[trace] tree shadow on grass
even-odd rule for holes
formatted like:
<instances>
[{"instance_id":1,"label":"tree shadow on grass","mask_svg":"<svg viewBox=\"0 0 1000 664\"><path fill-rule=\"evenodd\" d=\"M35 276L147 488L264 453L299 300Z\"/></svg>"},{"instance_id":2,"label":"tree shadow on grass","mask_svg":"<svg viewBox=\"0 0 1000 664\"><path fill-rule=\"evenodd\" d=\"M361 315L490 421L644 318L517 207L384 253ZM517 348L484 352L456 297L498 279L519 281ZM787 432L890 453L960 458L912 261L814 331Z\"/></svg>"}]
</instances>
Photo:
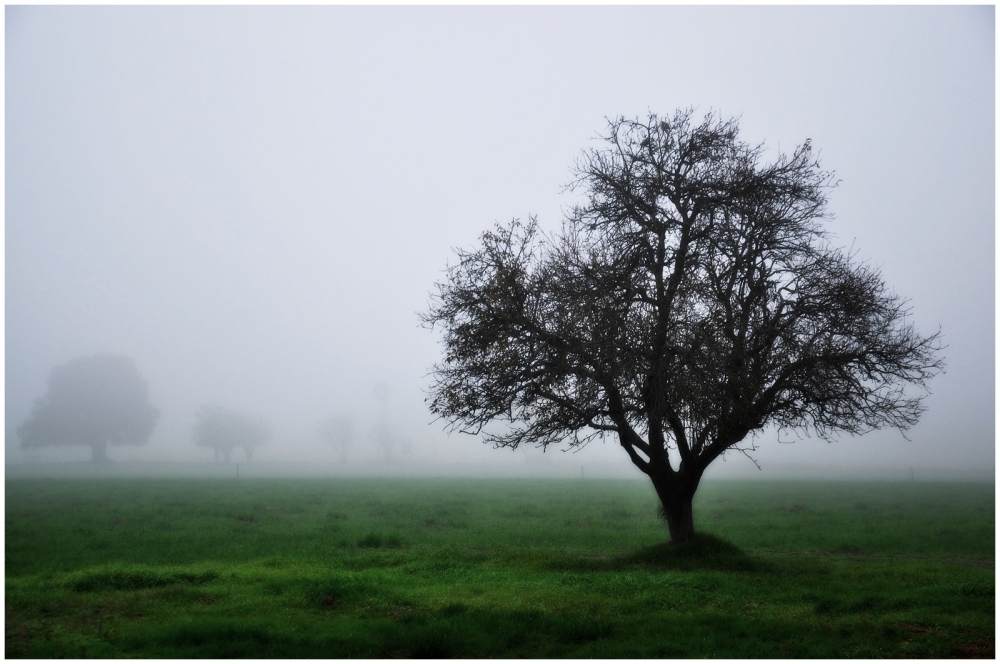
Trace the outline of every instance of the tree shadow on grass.
<instances>
[{"instance_id":1,"label":"tree shadow on grass","mask_svg":"<svg viewBox=\"0 0 1000 664\"><path fill-rule=\"evenodd\" d=\"M682 544L660 543L616 558L619 564L632 565L650 568L690 571L701 570L726 571L763 571L769 566L764 561L749 554L733 544L713 535L702 533L690 541Z\"/></svg>"},{"instance_id":2,"label":"tree shadow on grass","mask_svg":"<svg viewBox=\"0 0 1000 664\"><path fill-rule=\"evenodd\" d=\"M678 545L666 542L650 546L634 551L614 556L580 556L569 554L534 555L539 558L535 564L552 571L581 572L621 571L631 569L692 571L763 572L772 570L771 564L746 552L729 542L710 534L700 534L690 542Z\"/></svg>"}]
</instances>

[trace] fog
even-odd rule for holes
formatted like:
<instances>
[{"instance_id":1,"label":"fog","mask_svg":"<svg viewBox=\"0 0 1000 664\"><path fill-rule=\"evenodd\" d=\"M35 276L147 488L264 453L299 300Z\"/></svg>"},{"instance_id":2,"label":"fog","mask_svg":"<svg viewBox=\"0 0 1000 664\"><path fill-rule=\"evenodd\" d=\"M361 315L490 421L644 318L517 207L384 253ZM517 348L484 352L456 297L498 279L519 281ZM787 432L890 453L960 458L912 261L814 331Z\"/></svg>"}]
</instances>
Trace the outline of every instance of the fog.
<instances>
[{"instance_id":1,"label":"fog","mask_svg":"<svg viewBox=\"0 0 1000 664\"><path fill-rule=\"evenodd\" d=\"M888 285L911 299L914 323L924 334L942 329L948 372L932 380L927 413L905 438L894 429L834 442L763 432L754 463L738 454L716 462L708 477L787 477L994 478L994 385L994 7L6 7L6 9L6 250L5 405L7 470L40 462L89 459L86 446L22 451L15 432L45 390L49 370L77 357L110 351L134 358L161 416L146 446L110 448L111 459L175 467L212 462L212 452L192 442L193 413L208 401L268 419L274 436L254 454L254 465L307 473L533 474L642 477L611 439L576 452L492 449L473 436L447 435L423 403L431 366L440 358L439 333L420 327L418 317L457 247L471 247L492 223L537 214L543 228L554 229L575 198L564 190L574 160L617 115L671 114L679 106L741 117L742 138L786 152L809 138L842 183L829 197L834 239L880 268ZM346 465L317 432L321 420L352 416L356 441Z\"/></svg>"}]
</instances>

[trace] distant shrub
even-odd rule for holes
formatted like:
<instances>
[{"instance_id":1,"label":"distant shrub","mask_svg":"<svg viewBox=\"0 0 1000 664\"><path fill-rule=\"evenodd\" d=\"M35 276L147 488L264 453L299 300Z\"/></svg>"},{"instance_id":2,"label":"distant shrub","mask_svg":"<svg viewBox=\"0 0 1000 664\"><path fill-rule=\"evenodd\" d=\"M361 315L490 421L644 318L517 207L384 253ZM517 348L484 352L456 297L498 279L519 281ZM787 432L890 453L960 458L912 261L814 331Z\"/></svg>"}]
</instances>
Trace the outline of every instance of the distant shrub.
<instances>
[{"instance_id":1,"label":"distant shrub","mask_svg":"<svg viewBox=\"0 0 1000 664\"><path fill-rule=\"evenodd\" d=\"M358 546L361 548L379 548L382 544L382 537L378 534L371 533L366 535L358 541Z\"/></svg>"},{"instance_id":2,"label":"distant shrub","mask_svg":"<svg viewBox=\"0 0 1000 664\"><path fill-rule=\"evenodd\" d=\"M438 615L445 617L449 617L462 614L468 612L468 607L463 603L455 603L453 602L439 609Z\"/></svg>"},{"instance_id":3,"label":"distant shrub","mask_svg":"<svg viewBox=\"0 0 1000 664\"><path fill-rule=\"evenodd\" d=\"M358 541L358 547L363 548L398 548L402 546L402 540L396 535L384 535L376 533L369 533Z\"/></svg>"},{"instance_id":4,"label":"distant shrub","mask_svg":"<svg viewBox=\"0 0 1000 664\"><path fill-rule=\"evenodd\" d=\"M375 587L352 575L342 574L337 574L310 581L306 585L304 594L308 605L317 606L325 610L329 610L339 607L342 603L373 595L376 591Z\"/></svg>"}]
</instances>

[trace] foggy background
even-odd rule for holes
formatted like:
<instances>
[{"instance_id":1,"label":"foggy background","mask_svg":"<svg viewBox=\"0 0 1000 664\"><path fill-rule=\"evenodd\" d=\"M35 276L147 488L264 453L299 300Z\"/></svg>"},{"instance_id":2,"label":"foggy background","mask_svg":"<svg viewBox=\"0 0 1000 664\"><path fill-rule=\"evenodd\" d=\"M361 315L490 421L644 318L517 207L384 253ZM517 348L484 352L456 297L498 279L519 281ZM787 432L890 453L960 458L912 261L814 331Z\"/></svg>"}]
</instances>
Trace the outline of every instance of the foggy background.
<instances>
[{"instance_id":1,"label":"foggy background","mask_svg":"<svg viewBox=\"0 0 1000 664\"><path fill-rule=\"evenodd\" d=\"M191 441L194 411L208 400L269 419L275 437L255 453L254 464L302 464L303 472L480 473L642 476L612 440L574 453L494 450L471 436L445 435L423 403L428 371L441 354L437 334L419 326L417 317L457 247L471 247L492 223L537 214L543 228L554 229L575 197L562 191L574 160L606 128L605 116L668 115L681 106L741 117L742 139L787 152L810 137L824 167L835 171L842 184L828 197L835 240L880 268L888 285L912 300L913 319L925 335L942 328L948 372L932 380L927 413L906 439L893 430L828 443L764 433L756 457L763 471L738 453L712 465L707 477L797 477L994 478L994 7L42 7L6 7L6 253L5 404L7 469L39 461L90 459L86 446L22 451L14 431L26 419L52 368L82 355L114 351L134 358L162 415L147 446L108 448L117 461L212 462L212 451ZM319 420L346 413L355 417L355 444L347 467L315 431ZM379 432L392 431L392 453L378 447Z\"/></svg>"}]
</instances>

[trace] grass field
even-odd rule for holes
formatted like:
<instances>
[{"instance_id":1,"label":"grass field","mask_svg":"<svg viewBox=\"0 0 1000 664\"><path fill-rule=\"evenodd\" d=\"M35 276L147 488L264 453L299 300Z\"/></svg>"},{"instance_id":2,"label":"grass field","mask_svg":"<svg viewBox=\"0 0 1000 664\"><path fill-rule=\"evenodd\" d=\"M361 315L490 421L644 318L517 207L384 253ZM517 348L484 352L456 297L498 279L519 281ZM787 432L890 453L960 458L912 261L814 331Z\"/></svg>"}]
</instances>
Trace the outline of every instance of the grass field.
<instances>
[{"instance_id":1,"label":"grass field","mask_svg":"<svg viewBox=\"0 0 1000 664\"><path fill-rule=\"evenodd\" d=\"M7 480L6 485L6 657L291 657L631 657L993 657L995 632L994 489L993 484L705 482L695 502L699 541L679 548L665 545L666 531L648 483L604 480L234 479Z\"/></svg>"}]
</instances>

